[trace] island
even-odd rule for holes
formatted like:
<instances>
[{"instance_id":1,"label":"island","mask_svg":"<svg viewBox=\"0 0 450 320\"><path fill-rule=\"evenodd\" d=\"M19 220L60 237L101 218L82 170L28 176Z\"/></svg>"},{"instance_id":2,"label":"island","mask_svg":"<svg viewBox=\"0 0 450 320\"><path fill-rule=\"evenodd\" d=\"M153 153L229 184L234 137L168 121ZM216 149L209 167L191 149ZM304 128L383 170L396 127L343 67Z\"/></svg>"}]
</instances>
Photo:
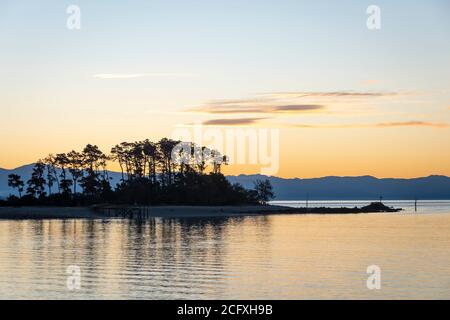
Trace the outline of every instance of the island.
<instances>
[{"instance_id":1,"label":"island","mask_svg":"<svg viewBox=\"0 0 450 320\"><path fill-rule=\"evenodd\" d=\"M155 143L148 140L133 142L123 142L114 146L108 154L103 153L97 146L89 144L80 152L73 150L66 153L51 154L35 163L30 178L25 182L18 174L9 174L8 185L16 192L4 200L0 200L0 219L104 218L163 217L200 217L275 214L346 214L378 212L396 212L400 210L388 207L377 201L363 208L297 208L269 205L268 202L275 197L270 180L255 180L253 189L246 189L238 183L231 184L221 172L222 166L228 165L228 157L213 149L190 142L184 142L164 138ZM121 181L112 187L107 165L116 165L120 169Z\"/></svg>"}]
</instances>

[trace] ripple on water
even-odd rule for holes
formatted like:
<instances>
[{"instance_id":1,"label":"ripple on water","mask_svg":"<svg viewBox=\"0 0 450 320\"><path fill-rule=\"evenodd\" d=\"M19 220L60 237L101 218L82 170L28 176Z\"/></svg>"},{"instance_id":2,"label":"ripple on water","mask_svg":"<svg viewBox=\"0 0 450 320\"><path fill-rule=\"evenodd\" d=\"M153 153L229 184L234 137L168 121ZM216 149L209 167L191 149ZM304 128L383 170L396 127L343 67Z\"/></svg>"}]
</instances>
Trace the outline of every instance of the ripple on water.
<instances>
[{"instance_id":1,"label":"ripple on water","mask_svg":"<svg viewBox=\"0 0 450 320\"><path fill-rule=\"evenodd\" d=\"M450 214L430 214L416 215L392 214L388 215L290 215L213 219L165 219L142 221L117 220L19 221L0 221L0 296L5 299L88 299L93 298L116 299L210 299L218 298L267 299L398 298L450 298ZM374 291L366 289L366 267L373 264L379 265L382 271L382 290ZM67 266L75 265L81 267L81 290L67 290Z\"/></svg>"}]
</instances>

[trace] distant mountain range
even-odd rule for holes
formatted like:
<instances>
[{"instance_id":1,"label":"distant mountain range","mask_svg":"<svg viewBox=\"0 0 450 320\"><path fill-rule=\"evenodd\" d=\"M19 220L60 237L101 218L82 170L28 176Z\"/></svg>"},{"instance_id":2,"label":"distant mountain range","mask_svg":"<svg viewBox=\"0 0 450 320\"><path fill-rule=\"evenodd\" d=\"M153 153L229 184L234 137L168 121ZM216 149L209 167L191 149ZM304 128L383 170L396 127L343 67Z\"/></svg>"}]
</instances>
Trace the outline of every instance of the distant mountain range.
<instances>
[{"instance_id":1,"label":"distant mountain range","mask_svg":"<svg viewBox=\"0 0 450 320\"><path fill-rule=\"evenodd\" d=\"M380 179L370 176L346 177L336 177L332 176L328 177L308 179L292 178L294 179L287 179L276 177L269 177L261 175L241 175L237 176L228 176L229 181L233 183L237 182L242 184L245 188L253 188L254 181L261 179L269 179L273 185L276 196L276 200L303 200L307 198L311 200L361 200L378 199L381 195L385 199L398 199L407 200L417 198L421 200L437 200L450 199L450 178L445 176L432 176L419 178L409 179L386 178ZM12 173L20 175L25 182L31 175L33 164L20 167L12 170L0 169L0 198L4 198L15 193L7 186L7 176ZM120 180L121 174L117 172L109 172L111 179L114 187Z\"/></svg>"},{"instance_id":2,"label":"distant mountain range","mask_svg":"<svg viewBox=\"0 0 450 320\"><path fill-rule=\"evenodd\" d=\"M433 175L432 176L409 179L387 178L380 179L370 176L346 177L340 177L332 176L319 178L305 179L294 178L292 179L287 179L276 177L268 177L271 182L276 194L276 200L303 200L307 198L311 200L366 200L377 199L381 196L386 200L407 200L417 198L423 200L442 200L450 199L450 177ZM228 178L231 183L237 182L241 183L244 187L251 188L254 180L267 178L267 177L259 175L241 175L237 176L229 176Z\"/></svg>"}]
</instances>

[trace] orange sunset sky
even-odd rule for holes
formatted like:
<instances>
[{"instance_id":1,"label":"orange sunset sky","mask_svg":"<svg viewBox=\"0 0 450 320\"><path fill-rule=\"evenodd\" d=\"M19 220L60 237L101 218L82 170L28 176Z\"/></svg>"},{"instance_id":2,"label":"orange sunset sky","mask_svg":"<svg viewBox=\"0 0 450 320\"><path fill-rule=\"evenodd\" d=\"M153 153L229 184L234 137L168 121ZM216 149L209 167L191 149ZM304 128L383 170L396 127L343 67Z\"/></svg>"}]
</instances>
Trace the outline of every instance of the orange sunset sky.
<instances>
[{"instance_id":1,"label":"orange sunset sky","mask_svg":"<svg viewBox=\"0 0 450 320\"><path fill-rule=\"evenodd\" d=\"M195 122L204 128L272 128L280 131L279 171L274 175L285 177L307 177L372 175L378 177L415 177L433 174L450 175L450 7L447 1L388 2L378 1L382 11L381 30L369 30L366 25L368 3L309 3L285 0L275 6L262 1L198 2L195 6L179 1L176 5L163 1L137 1L133 3L78 1L81 11L81 30L71 30L66 27L66 3L49 1L42 4L10 1L0 3L0 168L11 168L30 163L51 153L79 150L87 143L96 144L107 153L115 143L169 137L180 127L191 128ZM253 165L227 166L225 174L259 173L261 168Z\"/></svg>"}]
</instances>

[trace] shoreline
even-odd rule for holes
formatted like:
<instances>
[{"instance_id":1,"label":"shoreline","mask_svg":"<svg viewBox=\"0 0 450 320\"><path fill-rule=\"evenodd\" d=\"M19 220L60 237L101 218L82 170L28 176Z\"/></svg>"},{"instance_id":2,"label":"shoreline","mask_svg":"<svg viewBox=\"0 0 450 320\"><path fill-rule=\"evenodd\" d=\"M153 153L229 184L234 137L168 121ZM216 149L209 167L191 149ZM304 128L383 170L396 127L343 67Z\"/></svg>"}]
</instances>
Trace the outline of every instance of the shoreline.
<instances>
[{"instance_id":1,"label":"shoreline","mask_svg":"<svg viewBox=\"0 0 450 320\"><path fill-rule=\"evenodd\" d=\"M164 218L195 218L248 216L263 215L286 214L356 214L382 212L398 212L402 209L377 210L373 210L362 208L329 208L325 207L305 208L297 208L275 205L246 205L242 206L134 206L103 206L81 207L0 207L0 220L51 219L97 219L120 218L149 218L153 217Z\"/></svg>"}]
</instances>

